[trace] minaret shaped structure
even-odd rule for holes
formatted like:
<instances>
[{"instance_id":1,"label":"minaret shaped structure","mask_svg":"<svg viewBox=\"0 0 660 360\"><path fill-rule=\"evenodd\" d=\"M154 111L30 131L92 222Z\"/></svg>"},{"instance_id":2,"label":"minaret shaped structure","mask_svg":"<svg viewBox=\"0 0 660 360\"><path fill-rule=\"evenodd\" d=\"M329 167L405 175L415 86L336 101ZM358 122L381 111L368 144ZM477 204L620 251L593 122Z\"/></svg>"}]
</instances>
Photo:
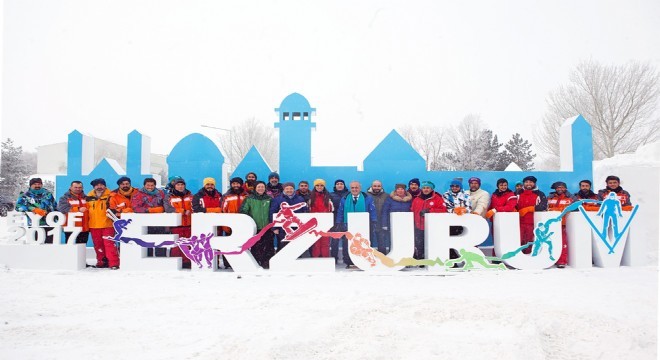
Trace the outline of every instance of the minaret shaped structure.
<instances>
[{"instance_id":1,"label":"minaret shaped structure","mask_svg":"<svg viewBox=\"0 0 660 360\"><path fill-rule=\"evenodd\" d=\"M312 115L315 115L316 109L311 107L307 99L299 93L292 93L285 98L281 103L280 107L275 109L278 114L278 122L275 123L275 128L279 128L279 141L280 145L279 160L279 171L281 179L292 180L300 176L304 177L309 171L311 167L311 131L317 126L312 120Z\"/></svg>"}]
</instances>

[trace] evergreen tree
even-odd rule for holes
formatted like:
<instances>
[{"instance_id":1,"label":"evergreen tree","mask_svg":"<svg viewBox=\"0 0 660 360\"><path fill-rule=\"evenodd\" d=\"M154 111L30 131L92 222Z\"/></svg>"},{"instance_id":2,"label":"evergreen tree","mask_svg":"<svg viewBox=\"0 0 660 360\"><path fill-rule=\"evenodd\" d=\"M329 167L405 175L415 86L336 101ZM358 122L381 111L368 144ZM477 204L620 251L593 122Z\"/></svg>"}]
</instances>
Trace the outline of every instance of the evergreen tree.
<instances>
[{"instance_id":1,"label":"evergreen tree","mask_svg":"<svg viewBox=\"0 0 660 360\"><path fill-rule=\"evenodd\" d=\"M498 142L498 136L493 134L492 130L486 129L481 132L475 153L477 159L476 166L473 170L484 170L495 171L505 169L501 166L504 153L500 151L502 144Z\"/></svg>"},{"instance_id":2,"label":"evergreen tree","mask_svg":"<svg viewBox=\"0 0 660 360\"><path fill-rule=\"evenodd\" d=\"M523 171L534 170L534 163L533 161L536 155L531 152L531 143L521 137L519 133L515 133L505 146L504 157L505 167L512 162L516 163Z\"/></svg>"},{"instance_id":3,"label":"evergreen tree","mask_svg":"<svg viewBox=\"0 0 660 360\"><path fill-rule=\"evenodd\" d=\"M23 160L23 151L21 146L15 146L12 139L8 139L4 142L2 142L1 157L2 155L0 173L0 194L6 201L14 201L27 182L29 174L28 168Z\"/></svg>"}]
</instances>

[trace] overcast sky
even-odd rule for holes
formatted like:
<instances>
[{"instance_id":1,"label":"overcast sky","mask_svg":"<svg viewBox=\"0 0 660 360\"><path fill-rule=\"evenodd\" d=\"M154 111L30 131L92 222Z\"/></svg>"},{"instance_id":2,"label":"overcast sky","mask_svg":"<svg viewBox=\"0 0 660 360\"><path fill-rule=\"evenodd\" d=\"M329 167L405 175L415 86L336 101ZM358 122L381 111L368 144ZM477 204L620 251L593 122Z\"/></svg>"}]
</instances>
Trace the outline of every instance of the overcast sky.
<instances>
[{"instance_id":1,"label":"overcast sky","mask_svg":"<svg viewBox=\"0 0 660 360\"><path fill-rule=\"evenodd\" d=\"M469 1L155 1L4 1L2 97L2 139L11 138L30 151L39 145L66 141L67 134L74 129L124 145L127 133L135 128L152 138L152 152L167 153L184 136L195 131L209 134L200 124L227 128L252 116L270 127L277 119L274 110L288 93L299 92L317 109L312 161L317 165L358 164L390 130L411 123L419 126L456 124L468 114L477 114L504 141L516 131L532 141L532 129L544 114L546 94L568 80L569 71L581 60L593 59L606 64L620 64L632 60L649 61L660 68L660 1Z\"/></svg>"}]
</instances>

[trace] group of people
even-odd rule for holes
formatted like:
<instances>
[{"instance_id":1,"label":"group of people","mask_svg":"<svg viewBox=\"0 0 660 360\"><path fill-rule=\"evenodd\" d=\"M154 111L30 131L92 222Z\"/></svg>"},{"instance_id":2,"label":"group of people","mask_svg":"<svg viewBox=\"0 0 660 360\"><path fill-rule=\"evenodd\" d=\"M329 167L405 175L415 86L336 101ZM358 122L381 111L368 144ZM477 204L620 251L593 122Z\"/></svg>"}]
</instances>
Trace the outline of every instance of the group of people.
<instances>
[{"instance_id":1,"label":"group of people","mask_svg":"<svg viewBox=\"0 0 660 360\"><path fill-rule=\"evenodd\" d=\"M614 191L624 210L631 208L630 194L621 188L619 177L607 176L605 188L594 194L590 180L579 181L579 192L573 195L568 192L566 183L559 181L552 184L552 192L547 196L536 187L537 179L528 175L511 190L507 180L502 178L497 181L497 189L492 195L481 188L481 180L474 176L467 181L468 189L464 189L461 179L452 180L446 192L437 192L434 183L413 178L406 184L398 182L390 193L386 191L381 181L373 180L366 192L359 181L352 181L347 185L343 179L336 179L330 192L324 179L317 179L310 185L308 181L282 183L277 172L270 173L267 182L258 180L255 172L249 172L244 179L237 177L230 179L230 187L224 194L217 190L215 179L210 177L203 179L203 187L194 194L186 188L186 180L177 176L171 177L166 187L159 190L155 178L144 179L142 188L134 188L129 178L124 176L117 180L117 189L109 190L104 179L91 180L92 190L85 194L82 182L73 180L68 191L56 202L39 178L30 179L28 190L20 193L15 210L41 215L40 227L46 227L45 216L55 210L64 213L79 212L83 214L80 223L73 225L83 228L74 242L86 243L90 234L96 251L96 267L119 268L119 255L116 244L112 239L114 232L112 220L107 215L108 208L119 219L123 213L179 213L183 216L181 226L165 228L150 228L149 233L170 233L189 238L191 234L191 213L242 213L248 215L255 221L258 232L272 222L284 203L296 213L333 213L334 225L331 231L347 232L348 213L367 212L371 223L370 244L386 255L390 247L390 214L394 212L413 212L415 232L414 258L423 259L425 255L424 243L425 213L475 214L490 220L496 212L518 212L520 216L521 246L534 241L534 211L561 211L573 202L580 200L602 200ZM322 237L313 245L305 256L318 257L334 257L336 263L343 262L347 268L355 268L350 258L346 237L338 238ZM250 250L259 265L268 269L270 258L287 244L282 227L275 227L268 230ZM556 267L565 267L567 262L566 227L562 224L562 252ZM178 248L172 248L170 256L182 256L184 267L190 267L190 262ZM231 227L225 226L218 229L218 236L231 235ZM462 227L450 227L450 235L460 235ZM598 204L585 204L585 210L598 210ZM44 242L52 244L52 234ZM226 269L231 266L224 260Z\"/></svg>"}]
</instances>

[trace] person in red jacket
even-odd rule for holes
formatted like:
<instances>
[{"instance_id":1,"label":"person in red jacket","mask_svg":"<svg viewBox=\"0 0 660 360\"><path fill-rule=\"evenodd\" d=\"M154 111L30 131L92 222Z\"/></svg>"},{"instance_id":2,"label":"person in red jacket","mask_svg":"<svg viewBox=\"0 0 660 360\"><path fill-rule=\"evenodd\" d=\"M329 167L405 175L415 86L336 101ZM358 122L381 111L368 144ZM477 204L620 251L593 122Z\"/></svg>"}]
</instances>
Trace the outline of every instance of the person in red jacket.
<instances>
[{"instance_id":1,"label":"person in red jacket","mask_svg":"<svg viewBox=\"0 0 660 360\"><path fill-rule=\"evenodd\" d=\"M89 234L89 229L88 225L89 213L87 208L86 199L83 189L83 185L81 181L75 180L71 182L69 191L60 198L57 205L57 211L61 212L66 215L69 213L75 213L79 212L83 214L82 218L75 224L72 226L77 226L81 228L81 231L75 239L75 244L85 244L88 242ZM66 238L67 244L72 234L73 233L66 233Z\"/></svg>"},{"instance_id":2,"label":"person in red jacket","mask_svg":"<svg viewBox=\"0 0 660 360\"><path fill-rule=\"evenodd\" d=\"M520 217L520 225L521 245L524 245L534 241L534 230L535 226L534 221L534 212L539 211L546 211L547 207L547 200L545 194L536 187L537 179L533 176L528 176L523 179L523 189L518 196L518 202L516 208L518 210ZM523 253L528 254L532 251L531 246L523 250Z\"/></svg>"},{"instance_id":3,"label":"person in red jacket","mask_svg":"<svg viewBox=\"0 0 660 360\"><path fill-rule=\"evenodd\" d=\"M547 198L548 206L548 211L556 211L561 212L574 201L573 195L568 192L567 189L566 183L559 181L552 184L551 189L556 190L550 193ZM566 215L562 219L562 247L561 254L555 265L559 268L564 268L567 263L567 256L568 252L566 226Z\"/></svg>"},{"instance_id":4,"label":"person in red jacket","mask_svg":"<svg viewBox=\"0 0 660 360\"><path fill-rule=\"evenodd\" d=\"M508 182L505 178L501 178L497 180L497 190L492 194L491 199L486 218L491 218L495 213L500 212L515 212L518 199L516 194L512 190L508 188Z\"/></svg>"},{"instance_id":5,"label":"person in red jacket","mask_svg":"<svg viewBox=\"0 0 660 360\"><path fill-rule=\"evenodd\" d=\"M215 179L211 177L208 177L203 179L203 186L194 196L192 205L193 209L193 213L222 213L221 202L222 195L215 187L216 183ZM222 256L226 268L231 268L226 260L224 256ZM219 235L222 235L222 228L217 228L215 232Z\"/></svg>"},{"instance_id":6,"label":"person in red jacket","mask_svg":"<svg viewBox=\"0 0 660 360\"><path fill-rule=\"evenodd\" d=\"M165 212L170 213L179 213L182 217L182 222L181 226L170 228L171 233L179 235L180 238L191 238L191 220L193 196L191 192L186 189L186 184L184 178L177 178L171 191L171 192L166 195L164 203ZM181 257L183 262L183 268L191 268L191 260L185 256L179 247L173 247L170 251L170 257Z\"/></svg>"},{"instance_id":7,"label":"person in red jacket","mask_svg":"<svg viewBox=\"0 0 660 360\"><path fill-rule=\"evenodd\" d=\"M447 211L442 196L434 191L435 185L430 181L425 181L421 183L421 193L413 199L411 206L411 210L414 214L415 234L414 238L415 246L414 258L419 260L425 258L424 239L424 215L428 213L446 213Z\"/></svg>"},{"instance_id":8,"label":"person in red jacket","mask_svg":"<svg viewBox=\"0 0 660 360\"><path fill-rule=\"evenodd\" d=\"M330 194L325 187L326 183L324 179L317 179L313 181L314 188L310 194L310 199L309 201L311 213L333 213L334 208ZM322 237L315 242L311 249L311 257L330 257L330 237Z\"/></svg>"}]
</instances>

